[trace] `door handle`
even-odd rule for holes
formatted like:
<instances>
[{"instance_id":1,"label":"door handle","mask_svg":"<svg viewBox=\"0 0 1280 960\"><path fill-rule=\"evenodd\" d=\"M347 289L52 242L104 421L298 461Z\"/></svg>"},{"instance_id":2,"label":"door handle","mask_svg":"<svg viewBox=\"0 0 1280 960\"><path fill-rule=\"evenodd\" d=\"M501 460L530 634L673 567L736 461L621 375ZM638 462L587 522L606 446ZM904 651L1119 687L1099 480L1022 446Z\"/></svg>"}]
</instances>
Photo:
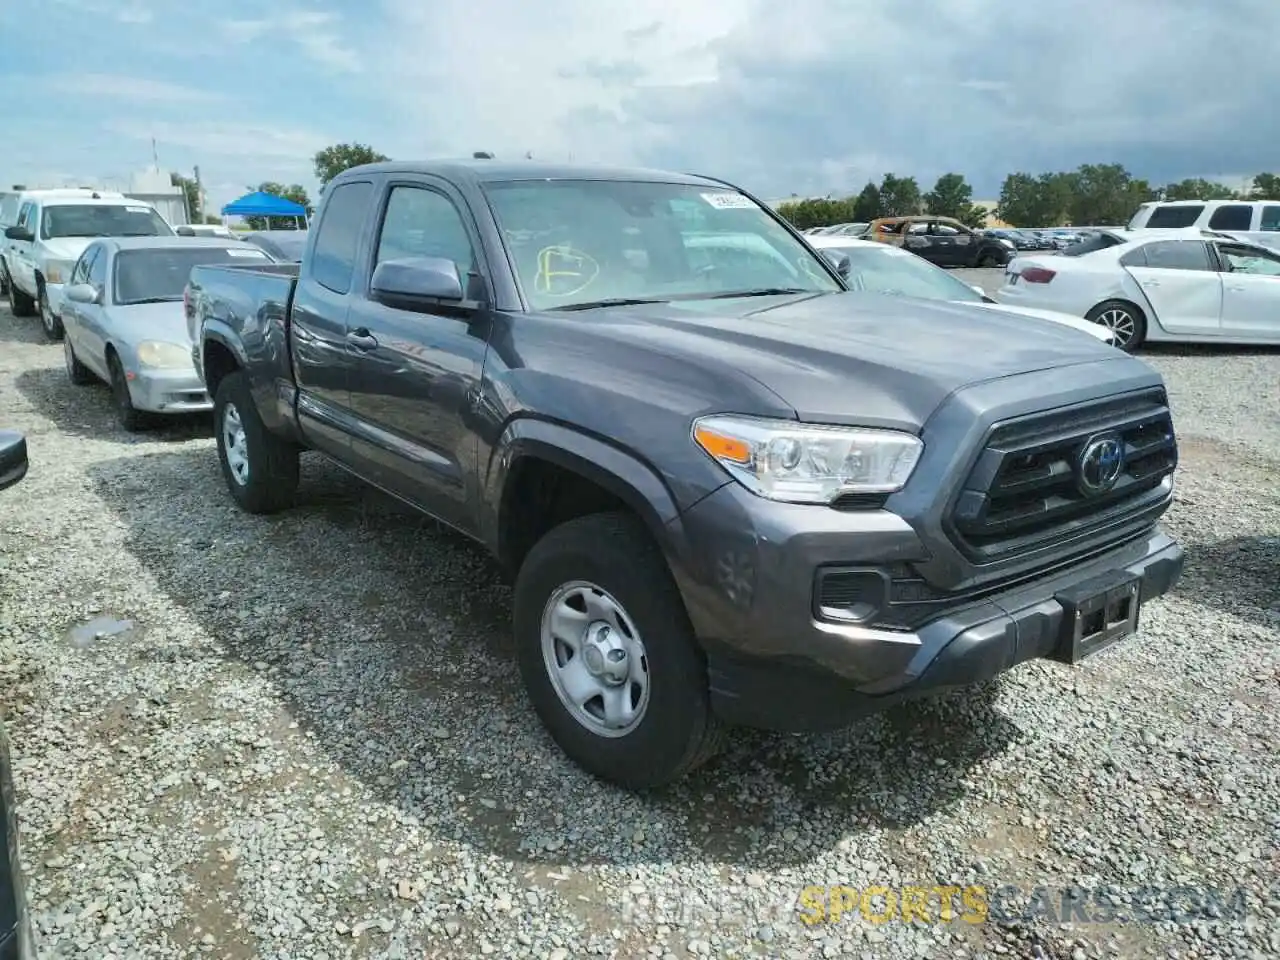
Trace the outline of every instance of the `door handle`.
<instances>
[{"instance_id":1,"label":"door handle","mask_svg":"<svg viewBox=\"0 0 1280 960\"><path fill-rule=\"evenodd\" d=\"M1160 287L1160 281L1156 280L1145 280L1147 281L1142 281L1142 285L1145 287Z\"/></svg>"},{"instance_id":2,"label":"door handle","mask_svg":"<svg viewBox=\"0 0 1280 960\"><path fill-rule=\"evenodd\" d=\"M347 334L347 340L351 345L360 350L372 351L378 347L378 340L369 332L367 328L359 328Z\"/></svg>"}]
</instances>

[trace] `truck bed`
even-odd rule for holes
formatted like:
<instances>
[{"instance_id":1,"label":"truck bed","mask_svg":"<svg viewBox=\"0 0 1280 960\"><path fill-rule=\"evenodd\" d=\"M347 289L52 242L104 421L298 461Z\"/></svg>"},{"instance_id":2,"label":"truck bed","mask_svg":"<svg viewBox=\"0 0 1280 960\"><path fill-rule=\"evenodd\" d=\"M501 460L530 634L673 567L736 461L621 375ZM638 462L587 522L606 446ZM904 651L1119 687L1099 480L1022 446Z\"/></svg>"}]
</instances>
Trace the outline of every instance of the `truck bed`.
<instances>
[{"instance_id":1,"label":"truck bed","mask_svg":"<svg viewBox=\"0 0 1280 960\"><path fill-rule=\"evenodd\" d=\"M202 265L193 268L188 283L189 306L187 312L188 334L193 344L200 341L200 325L203 320L220 321L238 330L247 318L277 319L283 326L301 266L293 263L268 263L248 265Z\"/></svg>"}]
</instances>

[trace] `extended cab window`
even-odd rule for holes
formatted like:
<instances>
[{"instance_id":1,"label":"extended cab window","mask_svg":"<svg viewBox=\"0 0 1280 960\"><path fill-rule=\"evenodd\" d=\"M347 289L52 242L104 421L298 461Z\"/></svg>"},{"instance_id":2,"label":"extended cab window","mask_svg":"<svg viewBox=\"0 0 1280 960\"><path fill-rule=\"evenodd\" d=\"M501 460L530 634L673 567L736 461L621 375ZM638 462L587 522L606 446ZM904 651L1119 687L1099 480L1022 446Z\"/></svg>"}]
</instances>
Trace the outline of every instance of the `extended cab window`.
<instances>
[{"instance_id":1,"label":"extended cab window","mask_svg":"<svg viewBox=\"0 0 1280 960\"><path fill-rule=\"evenodd\" d=\"M1249 205L1236 204L1221 206L1214 211L1208 225L1210 230L1235 231L1247 231L1251 228L1252 209Z\"/></svg>"},{"instance_id":2,"label":"extended cab window","mask_svg":"<svg viewBox=\"0 0 1280 960\"><path fill-rule=\"evenodd\" d=\"M462 277L474 271L474 255L471 242L458 210L448 198L434 190L422 187L397 185L390 192L380 233L375 264L390 259L435 257L453 261Z\"/></svg>"},{"instance_id":3,"label":"extended cab window","mask_svg":"<svg viewBox=\"0 0 1280 960\"><path fill-rule=\"evenodd\" d=\"M1150 243L1141 248L1145 254L1147 267L1164 269L1213 271L1206 244L1200 241L1185 241L1175 240Z\"/></svg>"},{"instance_id":4,"label":"extended cab window","mask_svg":"<svg viewBox=\"0 0 1280 960\"><path fill-rule=\"evenodd\" d=\"M346 294L350 291L361 233L372 196L373 184L365 180L343 184L333 189L325 203L311 258L311 275L316 282L335 293Z\"/></svg>"},{"instance_id":5,"label":"extended cab window","mask_svg":"<svg viewBox=\"0 0 1280 960\"><path fill-rule=\"evenodd\" d=\"M1157 206L1145 225L1149 228L1181 228L1193 226L1204 209L1204 205L1177 205Z\"/></svg>"}]
</instances>

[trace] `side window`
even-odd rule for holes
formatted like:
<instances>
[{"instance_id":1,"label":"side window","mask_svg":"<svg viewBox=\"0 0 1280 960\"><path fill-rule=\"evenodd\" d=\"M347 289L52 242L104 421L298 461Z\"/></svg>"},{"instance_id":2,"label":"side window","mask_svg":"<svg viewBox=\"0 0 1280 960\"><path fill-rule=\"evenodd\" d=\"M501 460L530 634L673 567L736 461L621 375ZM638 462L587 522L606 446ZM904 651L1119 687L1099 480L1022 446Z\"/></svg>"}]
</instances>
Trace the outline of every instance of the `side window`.
<instances>
[{"instance_id":1,"label":"side window","mask_svg":"<svg viewBox=\"0 0 1280 960\"><path fill-rule=\"evenodd\" d=\"M87 282L90 264L100 248L91 245L80 257L70 277L70 284L77 284Z\"/></svg>"},{"instance_id":2,"label":"side window","mask_svg":"<svg viewBox=\"0 0 1280 960\"><path fill-rule=\"evenodd\" d=\"M1211 216L1208 226L1210 230L1237 231L1247 231L1251 228L1252 208L1244 204L1234 204L1219 206Z\"/></svg>"},{"instance_id":3,"label":"side window","mask_svg":"<svg viewBox=\"0 0 1280 960\"><path fill-rule=\"evenodd\" d=\"M346 294L351 286L362 227L372 198L372 183L365 181L342 184L334 189L326 202L315 240L311 258L311 274L318 283L335 293Z\"/></svg>"},{"instance_id":4,"label":"side window","mask_svg":"<svg viewBox=\"0 0 1280 960\"><path fill-rule=\"evenodd\" d=\"M97 255L89 266L88 273L88 282L98 287L105 289L107 277L107 265L108 257L105 251L99 246Z\"/></svg>"},{"instance_id":5,"label":"side window","mask_svg":"<svg viewBox=\"0 0 1280 960\"><path fill-rule=\"evenodd\" d=\"M455 263L462 278L474 271L474 256L471 243L458 210L448 198L434 190L415 186L394 186L389 197L380 233L375 264L390 259L426 257L444 258Z\"/></svg>"},{"instance_id":6,"label":"side window","mask_svg":"<svg viewBox=\"0 0 1280 960\"><path fill-rule=\"evenodd\" d=\"M29 202L22 204L17 220L16 225L34 232L33 224L35 219L32 216L33 204Z\"/></svg>"},{"instance_id":7,"label":"side window","mask_svg":"<svg viewBox=\"0 0 1280 960\"><path fill-rule=\"evenodd\" d=\"M1204 204L1197 205L1157 206L1145 225L1149 228L1182 228L1194 226L1198 218L1204 210Z\"/></svg>"},{"instance_id":8,"label":"side window","mask_svg":"<svg viewBox=\"0 0 1280 960\"><path fill-rule=\"evenodd\" d=\"M1122 266L1127 267L1146 267L1148 264L1146 254L1146 248L1140 246L1129 251L1122 255L1119 261Z\"/></svg>"},{"instance_id":9,"label":"side window","mask_svg":"<svg viewBox=\"0 0 1280 960\"><path fill-rule=\"evenodd\" d=\"M1274 254L1251 248L1219 244L1218 249L1226 265L1229 272L1261 276L1280 277L1280 255Z\"/></svg>"},{"instance_id":10,"label":"side window","mask_svg":"<svg viewBox=\"0 0 1280 960\"><path fill-rule=\"evenodd\" d=\"M1280 206L1266 206L1262 209L1259 230L1267 232L1280 232Z\"/></svg>"},{"instance_id":11,"label":"side window","mask_svg":"<svg viewBox=\"0 0 1280 960\"><path fill-rule=\"evenodd\" d=\"M912 222L908 224L904 224L905 228L904 233L911 235L926 235L929 231L929 224L926 222Z\"/></svg>"},{"instance_id":12,"label":"side window","mask_svg":"<svg viewBox=\"0 0 1280 960\"><path fill-rule=\"evenodd\" d=\"M942 223L932 223L930 226L930 233L937 236L953 237L958 235L960 231L950 224Z\"/></svg>"},{"instance_id":13,"label":"side window","mask_svg":"<svg viewBox=\"0 0 1280 960\"><path fill-rule=\"evenodd\" d=\"M1183 241L1175 240L1150 243L1145 246L1146 266L1153 268L1201 271L1213 270L1205 243L1200 241Z\"/></svg>"}]
</instances>

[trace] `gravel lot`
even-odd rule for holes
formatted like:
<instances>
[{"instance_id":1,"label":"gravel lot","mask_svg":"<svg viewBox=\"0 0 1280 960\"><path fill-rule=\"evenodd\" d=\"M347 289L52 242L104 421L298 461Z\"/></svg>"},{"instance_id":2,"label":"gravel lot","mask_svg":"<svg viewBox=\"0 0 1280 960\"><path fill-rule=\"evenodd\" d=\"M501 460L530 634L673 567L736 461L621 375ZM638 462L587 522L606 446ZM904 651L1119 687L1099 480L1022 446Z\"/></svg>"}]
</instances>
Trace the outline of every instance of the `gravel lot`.
<instances>
[{"instance_id":1,"label":"gravel lot","mask_svg":"<svg viewBox=\"0 0 1280 960\"><path fill-rule=\"evenodd\" d=\"M1149 357L1169 378L1183 444L1177 503L1167 522L1189 549L1188 572L1175 594L1146 608L1141 636L1076 668L1026 664L989 689L889 712L834 737L737 736L729 754L662 796L636 797L596 783L562 759L536 722L519 686L509 644L509 596L482 553L317 462L306 464L299 507L272 520L241 515L223 490L208 425L183 422L136 439L115 428L104 388L70 386L59 347L0 311L0 424L26 431L34 464L25 482L0 496L0 700L14 743L30 892L43 948L52 957L637 957L1266 957L1280 949L1280 530L1280 351L1163 350ZM1139 887L1241 890L1247 916L1120 923L870 924L852 913L838 923L802 924L795 899L805 885L1116 886L1121 904ZM102 615L133 621L125 634L84 642L74 628ZM970 282L997 283L999 271L960 271Z\"/></svg>"}]
</instances>

